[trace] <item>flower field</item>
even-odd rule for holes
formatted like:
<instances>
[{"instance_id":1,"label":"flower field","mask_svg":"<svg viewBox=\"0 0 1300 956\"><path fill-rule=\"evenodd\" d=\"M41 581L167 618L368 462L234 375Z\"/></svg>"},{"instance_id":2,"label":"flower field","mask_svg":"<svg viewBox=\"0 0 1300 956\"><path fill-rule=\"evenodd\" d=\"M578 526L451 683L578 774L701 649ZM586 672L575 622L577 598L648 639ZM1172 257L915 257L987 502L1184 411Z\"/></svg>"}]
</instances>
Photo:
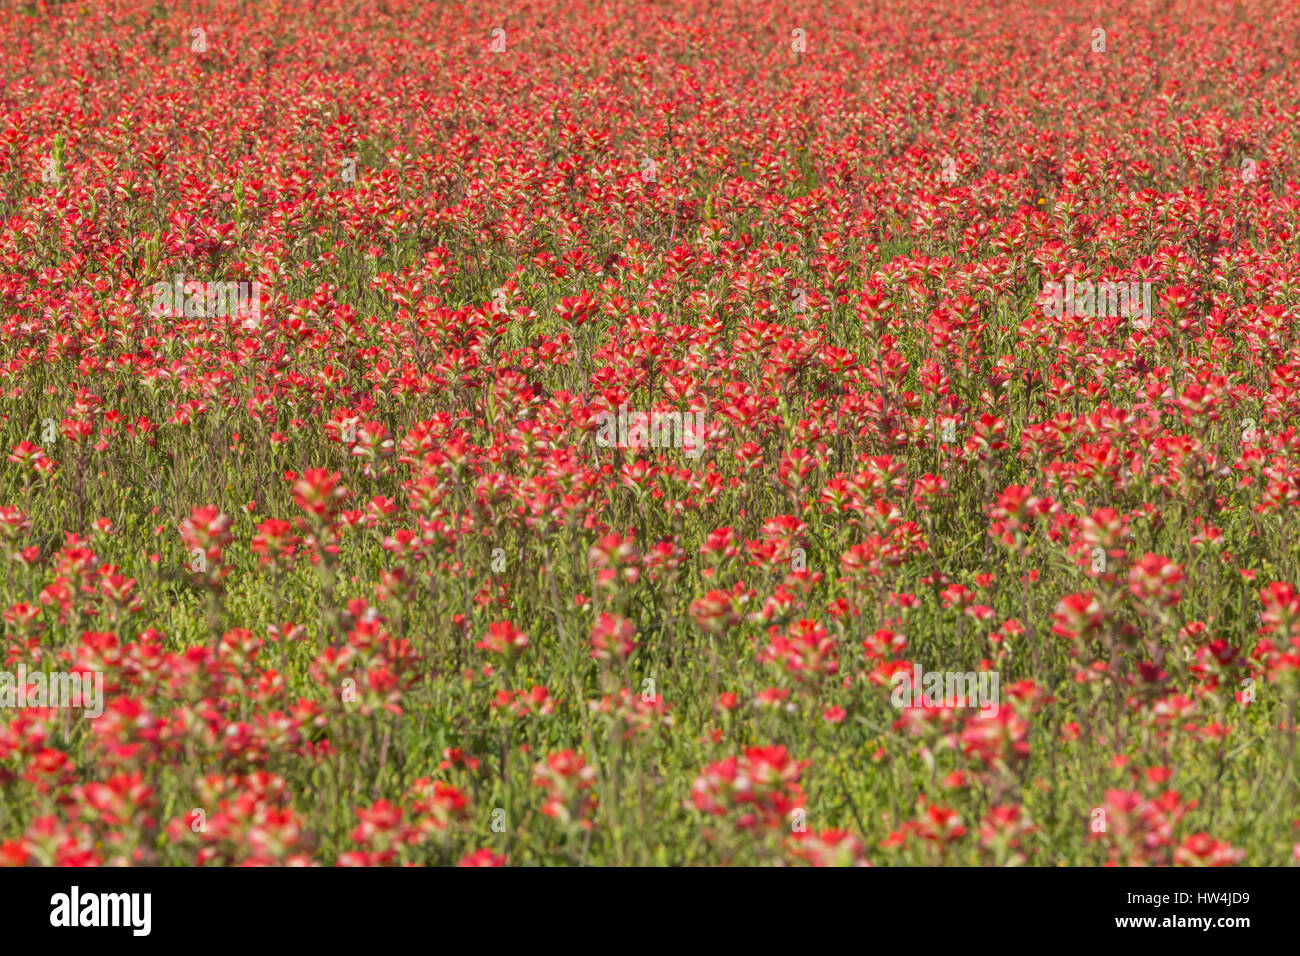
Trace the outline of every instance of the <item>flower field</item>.
<instances>
[{"instance_id":1,"label":"flower field","mask_svg":"<svg viewBox=\"0 0 1300 956\"><path fill-rule=\"evenodd\" d=\"M1300 160L1300 6L1273 1L1145 0L1100 11L1060 0L605 3L294 0L159 2L9 3L0 25L0 650L0 865L460 865L1280 866L1300 864Z\"/></svg>"}]
</instances>

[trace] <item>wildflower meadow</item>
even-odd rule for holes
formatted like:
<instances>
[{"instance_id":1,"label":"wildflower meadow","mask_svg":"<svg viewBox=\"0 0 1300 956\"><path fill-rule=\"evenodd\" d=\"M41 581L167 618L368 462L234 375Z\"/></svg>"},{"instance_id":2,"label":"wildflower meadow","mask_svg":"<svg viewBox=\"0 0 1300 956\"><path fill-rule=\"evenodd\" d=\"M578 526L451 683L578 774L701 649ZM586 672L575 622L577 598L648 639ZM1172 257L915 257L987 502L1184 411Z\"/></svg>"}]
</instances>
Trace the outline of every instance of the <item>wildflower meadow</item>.
<instances>
[{"instance_id":1,"label":"wildflower meadow","mask_svg":"<svg viewBox=\"0 0 1300 956\"><path fill-rule=\"evenodd\" d=\"M1157 0L1097 6L1056 0L599 3L375 0L4 2L0 42L0 866L226 866L1284 866L1300 864L1300 426L1300 6L1279 0ZM66 886L52 918L75 919L83 898Z\"/></svg>"}]
</instances>

